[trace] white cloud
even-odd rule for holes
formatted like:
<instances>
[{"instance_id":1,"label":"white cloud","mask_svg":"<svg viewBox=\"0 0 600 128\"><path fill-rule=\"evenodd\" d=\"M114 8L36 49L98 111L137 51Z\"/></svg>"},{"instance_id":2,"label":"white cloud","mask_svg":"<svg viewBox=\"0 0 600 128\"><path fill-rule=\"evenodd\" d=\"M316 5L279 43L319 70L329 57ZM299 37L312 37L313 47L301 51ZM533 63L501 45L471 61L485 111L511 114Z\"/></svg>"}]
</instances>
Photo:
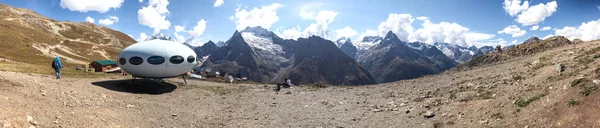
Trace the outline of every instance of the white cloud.
<instances>
[{"instance_id":1,"label":"white cloud","mask_svg":"<svg viewBox=\"0 0 600 128\"><path fill-rule=\"evenodd\" d=\"M410 37L409 35L409 41L413 42L414 41L418 41L430 44L432 44L436 42L444 42L457 44L463 46L467 45L466 42L465 38L463 35L469 31L469 29L460 25L456 23L441 22L437 24L436 23L432 23L428 20L424 20L424 24L423 22L422 27L414 31Z\"/></svg>"},{"instance_id":2,"label":"white cloud","mask_svg":"<svg viewBox=\"0 0 600 128\"><path fill-rule=\"evenodd\" d=\"M555 35L561 35L571 40L578 38L584 41L588 41L593 40L600 39L600 19L594 21L584 22L578 27L573 27L567 26L561 29L559 29L555 30Z\"/></svg>"},{"instance_id":3,"label":"white cloud","mask_svg":"<svg viewBox=\"0 0 600 128\"><path fill-rule=\"evenodd\" d=\"M139 41L143 41L147 39L149 36L145 33L140 33L140 36L136 39L139 43Z\"/></svg>"},{"instance_id":4,"label":"white cloud","mask_svg":"<svg viewBox=\"0 0 600 128\"><path fill-rule=\"evenodd\" d=\"M547 27L543 27L539 30L542 31L550 30L552 28L549 26L545 26Z\"/></svg>"},{"instance_id":5,"label":"white cloud","mask_svg":"<svg viewBox=\"0 0 600 128\"><path fill-rule=\"evenodd\" d=\"M236 8L236 12L232 20L235 20L236 28L238 30L242 30L246 28L247 27L251 27L260 26L266 29L267 29L279 19L276 12L277 9L282 7L284 6L278 3L274 3L268 6L262 6L260 9L256 7L249 11L245 9L241 9L241 6L238 6L238 8Z\"/></svg>"},{"instance_id":6,"label":"white cloud","mask_svg":"<svg viewBox=\"0 0 600 128\"><path fill-rule=\"evenodd\" d=\"M112 8L116 9L121 7L124 1L125 0L61 0L59 5L63 8L66 8L72 11L86 12L91 11L96 11L100 13L104 13L109 11Z\"/></svg>"},{"instance_id":7,"label":"white cloud","mask_svg":"<svg viewBox=\"0 0 600 128\"><path fill-rule=\"evenodd\" d=\"M389 30L393 32L398 36L400 40L404 41L408 41L408 36L412 34L413 30L412 23L415 19L409 14L401 14L391 13L385 21L381 22L379 26L378 27L379 35L385 36Z\"/></svg>"},{"instance_id":8,"label":"white cloud","mask_svg":"<svg viewBox=\"0 0 600 128\"><path fill-rule=\"evenodd\" d=\"M287 39L297 39L301 37L302 37L302 30L300 26L297 26L291 29L282 30L284 31L282 33L281 30L282 29L284 28L282 27L279 28L274 32L282 38Z\"/></svg>"},{"instance_id":9,"label":"white cloud","mask_svg":"<svg viewBox=\"0 0 600 128\"><path fill-rule=\"evenodd\" d=\"M281 32L283 28L279 28L276 30L278 35L286 39L296 39L300 37L308 37L313 35L328 39L332 38L334 37L330 37L328 28L329 24L333 22L335 18L338 14L339 13L334 11L328 10L321 10L313 16L310 16L310 18L305 18L303 19L309 20L313 20L316 22L312 23L303 30L298 26L294 28L283 30L283 34ZM350 33L343 33L346 34L352 34ZM302 14L299 15L302 17Z\"/></svg>"},{"instance_id":10,"label":"white cloud","mask_svg":"<svg viewBox=\"0 0 600 128\"><path fill-rule=\"evenodd\" d=\"M556 1L552 1L545 4L541 3L537 5L531 7L519 14L515 20L516 21L524 26L536 25L541 22L545 20L545 18L549 17L550 16L555 12L557 11L557 6L558 6Z\"/></svg>"},{"instance_id":11,"label":"white cloud","mask_svg":"<svg viewBox=\"0 0 600 128\"><path fill-rule=\"evenodd\" d=\"M316 17L318 12L315 10L322 10L318 8L322 7L321 6L325 5L325 3L319 2L313 2L309 3L306 4L302 5L301 4L299 15L302 19L307 20L314 20Z\"/></svg>"},{"instance_id":12,"label":"white cloud","mask_svg":"<svg viewBox=\"0 0 600 128\"><path fill-rule=\"evenodd\" d=\"M423 21L429 20L429 18L424 16L418 16L420 17L416 17L416 19Z\"/></svg>"},{"instance_id":13,"label":"white cloud","mask_svg":"<svg viewBox=\"0 0 600 128\"><path fill-rule=\"evenodd\" d=\"M143 3L144 0L139 0L140 3Z\"/></svg>"},{"instance_id":14,"label":"white cloud","mask_svg":"<svg viewBox=\"0 0 600 128\"><path fill-rule=\"evenodd\" d=\"M514 16L523 11L527 10L529 8L529 4L528 1L524 1L522 5L521 2L521 0L504 0L503 5L504 10L511 16Z\"/></svg>"},{"instance_id":15,"label":"white cloud","mask_svg":"<svg viewBox=\"0 0 600 128\"><path fill-rule=\"evenodd\" d=\"M363 33L358 36L358 40L362 40L364 37L369 36L378 36L378 31L376 30L371 30L367 29L366 32Z\"/></svg>"},{"instance_id":16,"label":"white cloud","mask_svg":"<svg viewBox=\"0 0 600 128\"><path fill-rule=\"evenodd\" d=\"M88 16L88 17L85 18L85 22L94 23L95 23L95 20L92 18Z\"/></svg>"},{"instance_id":17,"label":"white cloud","mask_svg":"<svg viewBox=\"0 0 600 128\"><path fill-rule=\"evenodd\" d=\"M102 19L99 20L99 24L104 25L106 26L111 25L118 22L119 20L119 18L115 16L109 16L108 18Z\"/></svg>"},{"instance_id":18,"label":"white cloud","mask_svg":"<svg viewBox=\"0 0 600 128\"><path fill-rule=\"evenodd\" d=\"M216 0L213 6L214 7L218 7L224 4L224 0Z\"/></svg>"},{"instance_id":19,"label":"white cloud","mask_svg":"<svg viewBox=\"0 0 600 128\"><path fill-rule=\"evenodd\" d=\"M541 39L547 39L556 35L550 34L546 36Z\"/></svg>"},{"instance_id":20,"label":"white cloud","mask_svg":"<svg viewBox=\"0 0 600 128\"><path fill-rule=\"evenodd\" d=\"M509 44L506 40L503 39L505 38L495 38L497 39L493 39L485 40L472 44L478 47L487 46L495 46L499 45L503 47L508 46L513 44Z\"/></svg>"},{"instance_id":21,"label":"white cloud","mask_svg":"<svg viewBox=\"0 0 600 128\"><path fill-rule=\"evenodd\" d=\"M346 26L342 29L335 30L337 36L336 38L338 39L342 37L347 37L349 38L354 36L357 35L357 31L354 30L348 26Z\"/></svg>"},{"instance_id":22,"label":"white cloud","mask_svg":"<svg viewBox=\"0 0 600 128\"><path fill-rule=\"evenodd\" d=\"M175 31L173 35L175 36L175 41L178 42L185 42L185 38L184 36L179 34L179 32L185 32L186 30L185 31L185 26L175 25L177 26L174 26Z\"/></svg>"},{"instance_id":23,"label":"white cloud","mask_svg":"<svg viewBox=\"0 0 600 128\"><path fill-rule=\"evenodd\" d=\"M176 25L175 27L174 25L175 32L180 32L185 31L185 26Z\"/></svg>"},{"instance_id":24,"label":"white cloud","mask_svg":"<svg viewBox=\"0 0 600 128\"><path fill-rule=\"evenodd\" d=\"M464 39L467 46L473 46L471 45L481 46L485 44L501 43L500 41L490 40L495 37L495 34L478 33L474 32L468 32L463 34L462 35L462 36ZM455 42L453 43L455 44L459 44L461 43ZM459 38L461 37L460 35ZM451 41L450 43L452 43Z\"/></svg>"},{"instance_id":25,"label":"white cloud","mask_svg":"<svg viewBox=\"0 0 600 128\"><path fill-rule=\"evenodd\" d=\"M178 32L175 32L173 33L175 37L175 42L185 42L185 37L184 36L179 34Z\"/></svg>"},{"instance_id":26,"label":"white cloud","mask_svg":"<svg viewBox=\"0 0 600 128\"><path fill-rule=\"evenodd\" d=\"M154 33L158 33L161 30L167 30L170 26L171 25L170 21L166 19L166 17L169 13L169 9L168 11L167 6L169 4L168 0L149 0L148 5L138 10L138 22L143 25L147 26L154 29Z\"/></svg>"},{"instance_id":27,"label":"white cloud","mask_svg":"<svg viewBox=\"0 0 600 128\"><path fill-rule=\"evenodd\" d=\"M489 44L498 43L500 40L492 40L495 36L495 34L491 34L483 33L473 32L468 28L460 25L456 23L444 22L434 23L429 20L429 18L422 16L414 18L409 14L399 14L391 13L388 18L379 25L377 31L373 30L367 30L367 32L361 34L358 39L360 39L366 36L378 35L384 37L390 30L396 34L400 40L412 42L417 41L432 44L436 42L442 42L454 44L464 46L471 46L473 45L480 46L484 44ZM412 24L415 19L422 20L422 27L414 30Z\"/></svg>"},{"instance_id":28,"label":"white cloud","mask_svg":"<svg viewBox=\"0 0 600 128\"><path fill-rule=\"evenodd\" d=\"M596 6L599 10L600 10L600 6Z\"/></svg>"},{"instance_id":29,"label":"white cloud","mask_svg":"<svg viewBox=\"0 0 600 128\"><path fill-rule=\"evenodd\" d=\"M534 31L539 29L539 26L537 25L535 25L531 27L531 28L529 29Z\"/></svg>"},{"instance_id":30,"label":"white cloud","mask_svg":"<svg viewBox=\"0 0 600 128\"><path fill-rule=\"evenodd\" d=\"M329 10L323 10L318 12L315 18L314 18L316 22L315 23L311 23L304 31L303 34L305 37L314 35L319 36L325 38L329 38L328 25L334 21L335 16L337 16L338 12L333 11Z\"/></svg>"},{"instance_id":31,"label":"white cloud","mask_svg":"<svg viewBox=\"0 0 600 128\"><path fill-rule=\"evenodd\" d=\"M512 26L509 26L500 31L496 32L499 34L511 34L513 38L514 37L520 37L525 35L526 33L526 31L525 30L521 30L518 26L514 25L510 25Z\"/></svg>"},{"instance_id":32,"label":"white cloud","mask_svg":"<svg viewBox=\"0 0 600 128\"><path fill-rule=\"evenodd\" d=\"M203 19L201 19L201 20L197 22L197 26L193 27L193 29L189 31L188 32L189 35L193 37L198 37L202 35L203 35L204 32L206 28L206 24L207 22Z\"/></svg>"},{"instance_id":33,"label":"white cloud","mask_svg":"<svg viewBox=\"0 0 600 128\"><path fill-rule=\"evenodd\" d=\"M510 43L513 44L517 44L518 42L518 40L514 40Z\"/></svg>"}]
</instances>

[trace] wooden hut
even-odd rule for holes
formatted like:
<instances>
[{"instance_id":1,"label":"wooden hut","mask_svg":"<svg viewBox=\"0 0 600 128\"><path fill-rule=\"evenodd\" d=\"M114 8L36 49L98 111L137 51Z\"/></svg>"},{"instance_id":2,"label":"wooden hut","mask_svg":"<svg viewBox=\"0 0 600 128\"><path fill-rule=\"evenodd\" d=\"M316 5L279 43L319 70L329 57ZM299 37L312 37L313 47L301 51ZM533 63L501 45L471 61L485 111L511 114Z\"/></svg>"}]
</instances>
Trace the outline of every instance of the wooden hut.
<instances>
[{"instance_id":1,"label":"wooden hut","mask_svg":"<svg viewBox=\"0 0 600 128\"><path fill-rule=\"evenodd\" d=\"M92 67L95 71L96 72L104 72L112 68L114 68L118 67L117 63L115 61L109 60L97 60L90 63L90 67Z\"/></svg>"}]
</instances>

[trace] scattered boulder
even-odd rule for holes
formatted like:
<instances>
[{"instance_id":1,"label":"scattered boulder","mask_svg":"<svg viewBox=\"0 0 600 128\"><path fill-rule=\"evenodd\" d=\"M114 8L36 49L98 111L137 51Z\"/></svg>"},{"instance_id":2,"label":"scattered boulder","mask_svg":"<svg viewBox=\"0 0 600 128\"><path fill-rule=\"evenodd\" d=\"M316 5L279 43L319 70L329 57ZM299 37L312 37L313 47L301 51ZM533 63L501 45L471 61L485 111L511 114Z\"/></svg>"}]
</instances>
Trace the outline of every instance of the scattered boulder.
<instances>
[{"instance_id":1,"label":"scattered boulder","mask_svg":"<svg viewBox=\"0 0 600 128\"><path fill-rule=\"evenodd\" d=\"M488 122L488 120L483 120L478 123L480 124L487 124Z\"/></svg>"},{"instance_id":2,"label":"scattered boulder","mask_svg":"<svg viewBox=\"0 0 600 128\"><path fill-rule=\"evenodd\" d=\"M559 63L557 66L556 71L559 73L563 72L565 67L564 66L562 63Z\"/></svg>"},{"instance_id":3,"label":"scattered boulder","mask_svg":"<svg viewBox=\"0 0 600 128\"><path fill-rule=\"evenodd\" d=\"M426 111L423 116L424 116L425 119L427 119L435 117L435 115L433 111Z\"/></svg>"},{"instance_id":4,"label":"scattered boulder","mask_svg":"<svg viewBox=\"0 0 600 128\"><path fill-rule=\"evenodd\" d=\"M28 121L31 125L35 126L39 124L38 123L36 120L34 120L32 116L27 116L27 123Z\"/></svg>"}]
</instances>

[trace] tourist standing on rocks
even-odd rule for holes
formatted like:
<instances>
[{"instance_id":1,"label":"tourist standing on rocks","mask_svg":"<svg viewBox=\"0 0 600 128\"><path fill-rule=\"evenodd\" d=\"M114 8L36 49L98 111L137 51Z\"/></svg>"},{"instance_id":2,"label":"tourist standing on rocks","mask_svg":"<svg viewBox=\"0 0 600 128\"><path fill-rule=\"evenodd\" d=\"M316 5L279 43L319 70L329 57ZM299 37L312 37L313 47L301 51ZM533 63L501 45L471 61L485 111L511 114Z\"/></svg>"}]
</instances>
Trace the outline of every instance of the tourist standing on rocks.
<instances>
[{"instance_id":1,"label":"tourist standing on rocks","mask_svg":"<svg viewBox=\"0 0 600 128\"><path fill-rule=\"evenodd\" d=\"M286 79L286 84L289 86L293 86L292 81L291 83L291 79L287 78Z\"/></svg>"},{"instance_id":2,"label":"tourist standing on rocks","mask_svg":"<svg viewBox=\"0 0 600 128\"><path fill-rule=\"evenodd\" d=\"M57 55L52 63L52 67L55 71L57 80L58 79L60 79L60 71L63 67L58 56Z\"/></svg>"}]
</instances>

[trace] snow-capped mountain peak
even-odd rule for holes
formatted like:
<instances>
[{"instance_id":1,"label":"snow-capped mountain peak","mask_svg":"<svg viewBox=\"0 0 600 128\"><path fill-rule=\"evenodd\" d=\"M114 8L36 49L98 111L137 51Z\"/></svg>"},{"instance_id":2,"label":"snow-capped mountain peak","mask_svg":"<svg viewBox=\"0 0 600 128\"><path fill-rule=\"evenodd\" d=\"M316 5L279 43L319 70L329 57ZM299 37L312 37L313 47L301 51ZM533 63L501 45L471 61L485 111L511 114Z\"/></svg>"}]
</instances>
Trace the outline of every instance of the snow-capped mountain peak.
<instances>
[{"instance_id":1,"label":"snow-capped mountain peak","mask_svg":"<svg viewBox=\"0 0 600 128\"><path fill-rule=\"evenodd\" d=\"M349 38L345 37L342 37L335 42L335 43L338 48L340 47L347 42L351 42Z\"/></svg>"},{"instance_id":2,"label":"snow-capped mountain peak","mask_svg":"<svg viewBox=\"0 0 600 128\"><path fill-rule=\"evenodd\" d=\"M153 40L157 39L170 41L174 41L175 40L170 37L170 36L160 33L158 34L156 34L147 38L146 41L149 40Z\"/></svg>"},{"instance_id":3,"label":"snow-capped mountain peak","mask_svg":"<svg viewBox=\"0 0 600 128\"><path fill-rule=\"evenodd\" d=\"M435 42L437 43L434 43L434 46L441 50L445 55L458 62L461 63L465 62L473 58L490 52L490 50L487 50L489 46L485 46L480 48L475 47L477 46L465 47L454 44L444 43Z\"/></svg>"},{"instance_id":4,"label":"snow-capped mountain peak","mask_svg":"<svg viewBox=\"0 0 600 128\"><path fill-rule=\"evenodd\" d=\"M223 41L219 41L215 44L219 47L221 47L226 45L227 44Z\"/></svg>"},{"instance_id":5,"label":"snow-capped mountain peak","mask_svg":"<svg viewBox=\"0 0 600 128\"><path fill-rule=\"evenodd\" d=\"M242 29L241 33L252 33L254 36L268 38L272 38L274 35L274 33L270 31L266 30L268 29L263 28L260 26L257 26L253 27L246 27L243 31Z\"/></svg>"}]
</instances>

